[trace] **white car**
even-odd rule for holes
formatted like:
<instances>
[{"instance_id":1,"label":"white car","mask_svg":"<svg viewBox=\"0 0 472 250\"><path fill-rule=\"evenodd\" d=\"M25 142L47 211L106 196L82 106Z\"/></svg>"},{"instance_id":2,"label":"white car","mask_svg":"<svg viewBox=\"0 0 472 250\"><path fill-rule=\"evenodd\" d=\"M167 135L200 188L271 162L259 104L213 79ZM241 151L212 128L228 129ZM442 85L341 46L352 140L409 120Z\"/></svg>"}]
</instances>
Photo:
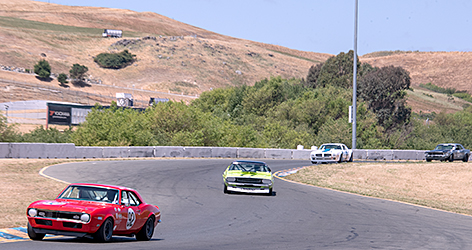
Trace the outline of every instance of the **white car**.
<instances>
[{"instance_id":1,"label":"white car","mask_svg":"<svg viewBox=\"0 0 472 250\"><path fill-rule=\"evenodd\" d=\"M352 162L353 158L353 151L344 144L338 143L330 143L326 144L322 144L318 149L311 152L310 157L312 164L321 163L325 163L338 162L340 163L344 161L347 162Z\"/></svg>"}]
</instances>

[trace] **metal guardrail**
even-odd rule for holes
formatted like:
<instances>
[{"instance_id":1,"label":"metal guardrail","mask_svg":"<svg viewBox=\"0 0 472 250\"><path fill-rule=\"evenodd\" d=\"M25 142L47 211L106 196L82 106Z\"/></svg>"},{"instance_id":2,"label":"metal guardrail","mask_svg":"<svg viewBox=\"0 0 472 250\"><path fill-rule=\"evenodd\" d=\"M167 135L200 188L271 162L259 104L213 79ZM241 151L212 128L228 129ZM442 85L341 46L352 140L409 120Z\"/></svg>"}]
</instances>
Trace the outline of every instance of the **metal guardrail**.
<instances>
[{"instance_id":1,"label":"metal guardrail","mask_svg":"<svg viewBox=\"0 0 472 250\"><path fill-rule=\"evenodd\" d=\"M154 146L132 147L83 147L68 143L64 144L42 143L0 143L0 158L88 158L122 158L157 157L168 157L205 158L238 158L283 159L305 159L309 162L311 150L305 149L281 149L259 148L216 147L195 147L173 146ZM370 160L424 160L424 150L369 150L355 149L353 159Z\"/></svg>"}]
</instances>

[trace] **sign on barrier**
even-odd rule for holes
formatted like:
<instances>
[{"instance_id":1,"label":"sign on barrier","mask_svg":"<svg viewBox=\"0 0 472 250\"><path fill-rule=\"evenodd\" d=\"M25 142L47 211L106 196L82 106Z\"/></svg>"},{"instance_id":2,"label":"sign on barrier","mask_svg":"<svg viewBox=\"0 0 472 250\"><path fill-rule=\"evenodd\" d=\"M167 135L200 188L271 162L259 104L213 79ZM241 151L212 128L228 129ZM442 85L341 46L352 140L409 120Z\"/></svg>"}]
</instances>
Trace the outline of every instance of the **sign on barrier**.
<instances>
[{"instance_id":1,"label":"sign on barrier","mask_svg":"<svg viewBox=\"0 0 472 250\"><path fill-rule=\"evenodd\" d=\"M63 106L56 105L48 103L48 117L47 124L64 125L71 125L71 107Z\"/></svg>"}]
</instances>

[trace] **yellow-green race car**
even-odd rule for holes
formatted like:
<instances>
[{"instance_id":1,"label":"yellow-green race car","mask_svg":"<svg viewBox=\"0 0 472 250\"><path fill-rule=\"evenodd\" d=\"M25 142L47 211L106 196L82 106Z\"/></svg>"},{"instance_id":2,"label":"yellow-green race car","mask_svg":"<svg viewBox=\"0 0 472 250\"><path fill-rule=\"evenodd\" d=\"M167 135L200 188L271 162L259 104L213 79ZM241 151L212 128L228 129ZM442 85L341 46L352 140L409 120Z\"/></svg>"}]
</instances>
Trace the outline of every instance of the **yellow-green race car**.
<instances>
[{"instance_id":1,"label":"yellow-green race car","mask_svg":"<svg viewBox=\"0 0 472 250\"><path fill-rule=\"evenodd\" d=\"M273 183L273 178L271 170L268 165L264 162L258 161L249 161L241 160L232 162L223 173L224 193L238 192L249 193L255 193L272 195Z\"/></svg>"}]
</instances>

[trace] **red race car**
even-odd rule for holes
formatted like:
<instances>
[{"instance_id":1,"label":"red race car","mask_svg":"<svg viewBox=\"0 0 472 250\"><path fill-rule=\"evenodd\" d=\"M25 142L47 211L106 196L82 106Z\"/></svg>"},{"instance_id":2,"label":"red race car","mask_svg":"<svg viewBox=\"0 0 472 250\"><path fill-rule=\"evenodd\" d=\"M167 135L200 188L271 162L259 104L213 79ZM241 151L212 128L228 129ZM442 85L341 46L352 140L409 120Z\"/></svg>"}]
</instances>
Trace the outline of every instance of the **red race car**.
<instances>
[{"instance_id":1,"label":"red race car","mask_svg":"<svg viewBox=\"0 0 472 250\"><path fill-rule=\"evenodd\" d=\"M154 233L154 229L160 221L161 214L157 206L146 204L138 192L132 189L118 186L96 184L74 183L65 188L55 200L43 200L34 202L27 207L28 227L28 236L33 240L42 240L46 234L64 235L68 236L85 237L92 236L96 241L106 242L110 241L113 235L136 236L136 239L145 241L151 239Z\"/></svg>"}]
</instances>

